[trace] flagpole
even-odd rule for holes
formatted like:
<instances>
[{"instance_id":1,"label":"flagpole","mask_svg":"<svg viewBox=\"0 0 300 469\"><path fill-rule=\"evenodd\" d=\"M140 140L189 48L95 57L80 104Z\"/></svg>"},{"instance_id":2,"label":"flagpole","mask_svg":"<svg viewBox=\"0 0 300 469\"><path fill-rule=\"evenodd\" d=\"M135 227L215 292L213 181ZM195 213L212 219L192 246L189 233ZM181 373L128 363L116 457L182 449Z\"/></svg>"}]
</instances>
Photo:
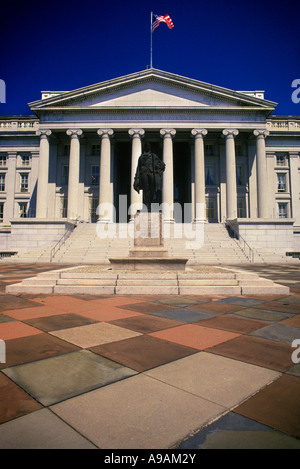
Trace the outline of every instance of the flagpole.
<instances>
[{"instance_id":1,"label":"flagpole","mask_svg":"<svg viewBox=\"0 0 300 469\"><path fill-rule=\"evenodd\" d=\"M150 47L150 68L152 68L152 38L153 34L152 29L153 17L153 13L151 10L151 14L150 31L151 36Z\"/></svg>"}]
</instances>

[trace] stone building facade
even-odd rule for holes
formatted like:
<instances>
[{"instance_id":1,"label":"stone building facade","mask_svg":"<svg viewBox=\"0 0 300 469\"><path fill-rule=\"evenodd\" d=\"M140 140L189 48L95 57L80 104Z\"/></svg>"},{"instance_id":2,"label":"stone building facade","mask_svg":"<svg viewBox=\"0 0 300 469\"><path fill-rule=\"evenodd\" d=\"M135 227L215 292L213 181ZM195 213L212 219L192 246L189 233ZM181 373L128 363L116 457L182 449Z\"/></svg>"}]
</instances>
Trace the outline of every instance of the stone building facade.
<instances>
[{"instance_id":1,"label":"stone building facade","mask_svg":"<svg viewBox=\"0 0 300 469\"><path fill-rule=\"evenodd\" d=\"M300 250L300 180L299 176L300 154L300 117L273 116L277 103L264 99L264 91L235 91L155 69L147 69L140 72L66 92L42 92L42 98L29 104L32 117L0 117L0 238L3 249L26 249L35 236L42 243L51 243L59 238L68 225L77 220L84 222L129 223L142 200L133 188L133 179L137 163L145 138L151 143L152 149L167 164L163 179L162 206L170 208L164 212L164 223L227 223L251 245L261 244L286 251Z\"/></svg>"}]
</instances>

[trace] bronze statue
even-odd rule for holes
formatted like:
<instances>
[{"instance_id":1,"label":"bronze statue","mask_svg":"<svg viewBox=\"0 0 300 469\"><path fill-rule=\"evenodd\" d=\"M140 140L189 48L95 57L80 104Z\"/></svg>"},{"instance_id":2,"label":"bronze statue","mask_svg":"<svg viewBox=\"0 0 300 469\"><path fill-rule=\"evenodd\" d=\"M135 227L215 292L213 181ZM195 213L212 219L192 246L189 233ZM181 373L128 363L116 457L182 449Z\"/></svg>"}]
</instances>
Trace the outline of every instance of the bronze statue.
<instances>
[{"instance_id":1,"label":"bronze statue","mask_svg":"<svg viewBox=\"0 0 300 469\"><path fill-rule=\"evenodd\" d=\"M139 193L140 190L143 190L143 203L147 208L150 213L151 209L151 205L154 201L156 196L158 197L162 189L162 174L165 169L165 165L157 155L151 152L150 142L145 142L144 151L139 158L133 185L134 189Z\"/></svg>"}]
</instances>

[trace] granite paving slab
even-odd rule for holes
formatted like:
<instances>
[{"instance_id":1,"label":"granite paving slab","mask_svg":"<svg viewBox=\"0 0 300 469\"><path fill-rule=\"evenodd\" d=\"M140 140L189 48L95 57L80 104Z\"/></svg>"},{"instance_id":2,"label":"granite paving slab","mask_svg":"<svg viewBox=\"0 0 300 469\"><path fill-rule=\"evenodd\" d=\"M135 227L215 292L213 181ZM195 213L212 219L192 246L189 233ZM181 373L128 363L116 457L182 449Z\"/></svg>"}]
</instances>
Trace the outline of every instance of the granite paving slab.
<instances>
[{"instance_id":1,"label":"granite paving slab","mask_svg":"<svg viewBox=\"0 0 300 469\"><path fill-rule=\"evenodd\" d=\"M95 449L95 446L55 415L49 409L42 409L35 412L8 422L0 426L0 448L3 449Z\"/></svg>"},{"instance_id":2,"label":"granite paving slab","mask_svg":"<svg viewBox=\"0 0 300 469\"><path fill-rule=\"evenodd\" d=\"M280 376L278 372L227 358L204 352L199 353L183 358L179 360L145 372L145 374L175 387L186 391L220 405L230 408L238 404Z\"/></svg>"},{"instance_id":3,"label":"granite paving slab","mask_svg":"<svg viewBox=\"0 0 300 469\"><path fill-rule=\"evenodd\" d=\"M167 319L163 317L159 317L152 315L148 315L142 314L139 316L131 317L117 320L113 321L110 321L110 325L111 324L145 334L152 332L161 330L177 326L182 324L182 322L170 319Z\"/></svg>"},{"instance_id":4,"label":"granite paving slab","mask_svg":"<svg viewBox=\"0 0 300 469\"><path fill-rule=\"evenodd\" d=\"M43 331L48 332L56 330L77 327L84 325L96 323L97 321L93 320L93 319L82 316L75 314L65 313L67 314L61 314L48 317L44 317L40 318L28 319L23 322L30 325Z\"/></svg>"},{"instance_id":5,"label":"granite paving slab","mask_svg":"<svg viewBox=\"0 0 300 469\"><path fill-rule=\"evenodd\" d=\"M268 324L268 323L261 321L245 318L235 317L228 314L226 315L221 315L196 323L205 327L209 327L226 331L234 332L240 334L247 334L260 328Z\"/></svg>"},{"instance_id":6,"label":"granite paving slab","mask_svg":"<svg viewBox=\"0 0 300 469\"><path fill-rule=\"evenodd\" d=\"M0 323L10 322L15 320L15 319L2 313L0 313Z\"/></svg>"},{"instance_id":7,"label":"granite paving slab","mask_svg":"<svg viewBox=\"0 0 300 469\"><path fill-rule=\"evenodd\" d=\"M80 349L72 344L55 337L48 334L43 333L37 335L18 338L6 341L6 363L0 363L0 369L7 368L12 366L35 361L54 356L72 352Z\"/></svg>"},{"instance_id":8,"label":"granite paving slab","mask_svg":"<svg viewBox=\"0 0 300 469\"><path fill-rule=\"evenodd\" d=\"M9 310L5 311L5 314L15 319L23 321L28 319L46 317L54 315L62 314L62 311L56 309L38 305L37 306L33 308L29 307L26 308Z\"/></svg>"},{"instance_id":9,"label":"granite paving slab","mask_svg":"<svg viewBox=\"0 0 300 469\"><path fill-rule=\"evenodd\" d=\"M206 350L208 352L260 366L282 372L289 370L293 364L291 359L292 351L291 346L287 344L244 335L232 340L215 346Z\"/></svg>"},{"instance_id":10,"label":"granite paving slab","mask_svg":"<svg viewBox=\"0 0 300 469\"><path fill-rule=\"evenodd\" d=\"M136 337L102 345L90 348L91 351L140 372L174 361L197 352L197 350L192 348L170 342L146 335Z\"/></svg>"},{"instance_id":11,"label":"granite paving slab","mask_svg":"<svg viewBox=\"0 0 300 469\"><path fill-rule=\"evenodd\" d=\"M87 350L81 350L66 354L16 366L2 370L7 376L37 400L45 406L67 399L77 395L133 375L135 371L108 360Z\"/></svg>"},{"instance_id":12,"label":"granite paving slab","mask_svg":"<svg viewBox=\"0 0 300 469\"><path fill-rule=\"evenodd\" d=\"M300 364L297 364L293 366L288 370L287 374L290 374L294 376L300 377Z\"/></svg>"},{"instance_id":13,"label":"granite paving slab","mask_svg":"<svg viewBox=\"0 0 300 469\"><path fill-rule=\"evenodd\" d=\"M187 440L179 445L179 450L194 449L300 449L300 440L289 436L283 433L232 412L229 413L204 429L203 429Z\"/></svg>"},{"instance_id":14,"label":"granite paving slab","mask_svg":"<svg viewBox=\"0 0 300 469\"><path fill-rule=\"evenodd\" d=\"M179 297L172 297L164 299L158 299L157 302L163 304L170 305L174 307L176 306L179 307L184 307L189 306L195 304L199 304L199 302L197 299L191 298L186 298L181 296Z\"/></svg>"},{"instance_id":15,"label":"granite paving slab","mask_svg":"<svg viewBox=\"0 0 300 469\"><path fill-rule=\"evenodd\" d=\"M55 405L51 406L51 410L98 447L105 449L164 449L172 447L192 431L223 414L226 408L147 376L140 374L135 376Z\"/></svg>"},{"instance_id":16,"label":"granite paving slab","mask_svg":"<svg viewBox=\"0 0 300 469\"><path fill-rule=\"evenodd\" d=\"M273 322L280 321L284 319L287 319L293 316L292 314L280 312L273 311L269 311L264 309L254 308L247 308L234 313L231 313L236 316L241 316L243 317L257 319L257 320Z\"/></svg>"},{"instance_id":17,"label":"granite paving slab","mask_svg":"<svg viewBox=\"0 0 300 469\"><path fill-rule=\"evenodd\" d=\"M300 438L300 381L296 376L284 375L281 377L233 410L239 414L285 433L296 438Z\"/></svg>"},{"instance_id":18,"label":"granite paving slab","mask_svg":"<svg viewBox=\"0 0 300 469\"><path fill-rule=\"evenodd\" d=\"M43 332L33 327L23 323L19 321L14 321L10 322L0 323L0 339L4 340L5 341L12 339L18 338L20 337L31 336L42 333Z\"/></svg>"},{"instance_id":19,"label":"granite paving slab","mask_svg":"<svg viewBox=\"0 0 300 469\"><path fill-rule=\"evenodd\" d=\"M171 319L179 321L186 323L191 323L210 318L215 316L215 314L208 312L196 310L189 308L174 308L176 309L162 310L153 313L153 315L159 316L167 319Z\"/></svg>"},{"instance_id":20,"label":"granite paving slab","mask_svg":"<svg viewBox=\"0 0 300 469\"><path fill-rule=\"evenodd\" d=\"M29 300L28 299L12 295L4 294L2 295L1 296L0 307L0 311L3 312L6 310L18 309L30 307L31 308L39 306L38 304L33 301Z\"/></svg>"},{"instance_id":21,"label":"granite paving slab","mask_svg":"<svg viewBox=\"0 0 300 469\"><path fill-rule=\"evenodd\" d=\"M159 311L163 310L162 309L161 305L156 303L150 302L138 302L140 303L129 304L119 305L118 308L126 309L127 311L130 310L142 313L149 314ZM172 306L166 304L163 308L165 310L172 309Z\"/></svg>"},{"instance_id":22,"label":"granite paving slab","mask_svg":"<svg viewBox=\"0 0 300 469\"><path fill-rule=\"evenodd\" d=\"M166 340L190 347L199 350L203 350L218 344L238 337L238 334L226 331L204 327L193 324L184 324L184 325L156 332L150 334L151 336Z\"/></svg>"},{"instance_id":23,"label":"granite paving slab","mask_svg":"<svg viewBox=\"0 0 300 469\"><path fill-rule=\"evenodd\" d=\"M300 328L274 323L276 324L271 324L262 328L251 333L251 335L267 339L286 343L291 344L294 339L300 339Z\"/></svg>"},{"instance_id":24,"label":"granite paving slab","mask_svg":"<svg viewBox=\"0 0 300 469\"><path fill-rule=\"evenodd\" d=\"M274 302L268 302L263 304L263 309L271 311L275 311L284 313L299 314L300 314L300 306L297 304L286 304L273 301ZM255 304L254 307L258 307Z\"/></svg>"},{"instance_id":25,"label":"granite paving slab","mask_svg":"<svg viewBox=\"0 0 300 469\"><path fill-rule=\"evenodd\" d=\"M128 338L140 335L140 333L127 329L108 323L96 323L94 324L86 325L63 330L53 331L50 334L84 348L117 341Z\"/></svg>"},{"instance_id":26,"label":"granite paving slab","mask_svg":"<svg viewBox=\"0 0 300 469\"><path fill-rule=\"evenodd\" d=\"M195 310L199 310L211 313L224 315L223 314L234 312L243 309L243 307L239 305L232 304L228 304L223 302L222 303L218 301L210 301L212 302L201 304L193 305L187 309L191 308Z\"/></svg>"},{"instance_id":27,"label":"granite paving slab","mask_svg":"<svg viewBox=\"0 0 300 469\"><path fill-rule=\"evenodd\" d=\"M0 410L0 423L6 422L28 413L30 413L42 408L42 406L31 397L31 396L18 386L2 373L0 373L0 403L1 401ZM1 424L0 428L2 428Z\"/></svg>"},{"instance_id":28,"label":"granite paving slab","mask_svg":"<svg viewBox=\"0 0 300 469\"><path fill-rule=\"evenodd\" d=\"M284 305L289 305L293 304L300 305L300 296L287 296L289 297L285 297L275 300L276 302L286 304Z\"/></svg>"},{"instance_id":29,"label":"granite paving slab","mask_svg":"<svg viewBox=\"0 0 300 469\"><path fill-rule=\"evenodd\" d=\"M247 298L235 297L228 297L230 298L226 298L219 300L219 303L231 304L241 306L250 307L248 306L260 305L266 302L262 299Z\"/></svg>"}]
</instances>

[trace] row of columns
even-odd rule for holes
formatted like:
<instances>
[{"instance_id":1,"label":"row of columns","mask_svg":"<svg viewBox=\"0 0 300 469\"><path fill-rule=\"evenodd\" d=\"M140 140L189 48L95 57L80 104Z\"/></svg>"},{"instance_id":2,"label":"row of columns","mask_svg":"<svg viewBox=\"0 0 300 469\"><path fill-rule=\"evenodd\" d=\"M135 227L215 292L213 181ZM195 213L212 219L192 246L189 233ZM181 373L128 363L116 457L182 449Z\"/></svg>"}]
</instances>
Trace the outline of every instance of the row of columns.
<instances>
[{"instance_id":1,"label":"row of columns","mask_svg":"<svg viewBox=\"0 0 300 469\"><path fill-rule=\"evenodd\" d=\"M101 139L100 163L99 198L99 205L107 208L101 214L101 222L112 222L112 212L109 208L113 204L111 188L111 138L114 133L112 129L99 129L97 133ZM195 140L194 160L195 166L195 222L203 222L205 218L205 173L204 150L204 138L208 133L207 129L192 129L191 133ZM237 219L236 159L235 154L235 138L238 134L239 130L230 128L222 131L225 138L226 170L226 189L227 219ZM76 219L78 215L78 191L80 164L80 138L83 133L81 129L70 129L66 132L70 139L69 182L68 189L68 201L67 216L71 219ZM40 150L36 218L47 218L47 189L48 185L50 138L52 130L41 130L36 133L40 136ZM256 141L257 177L258 198L258 218L269 218L269 213L267 186L267 172L265 150L265 138L268 133L264 130L253 130ZM162 202L167 207L172 207L174 199L173 188L173 138L176 133L176 129L161 129L160 134L163 138L163 160L166 166L163 176ZM142 139L145 133L144 129L130 129L129 134L132 139L131 180L131 205L134 211L142 206L142 197L133 188L133 181L139 157L142 152ZM164 218L166 222L173 222L173 210L164 212ZM135 213L131 213L131 218Z\"/></svg>"}]
</instances>

